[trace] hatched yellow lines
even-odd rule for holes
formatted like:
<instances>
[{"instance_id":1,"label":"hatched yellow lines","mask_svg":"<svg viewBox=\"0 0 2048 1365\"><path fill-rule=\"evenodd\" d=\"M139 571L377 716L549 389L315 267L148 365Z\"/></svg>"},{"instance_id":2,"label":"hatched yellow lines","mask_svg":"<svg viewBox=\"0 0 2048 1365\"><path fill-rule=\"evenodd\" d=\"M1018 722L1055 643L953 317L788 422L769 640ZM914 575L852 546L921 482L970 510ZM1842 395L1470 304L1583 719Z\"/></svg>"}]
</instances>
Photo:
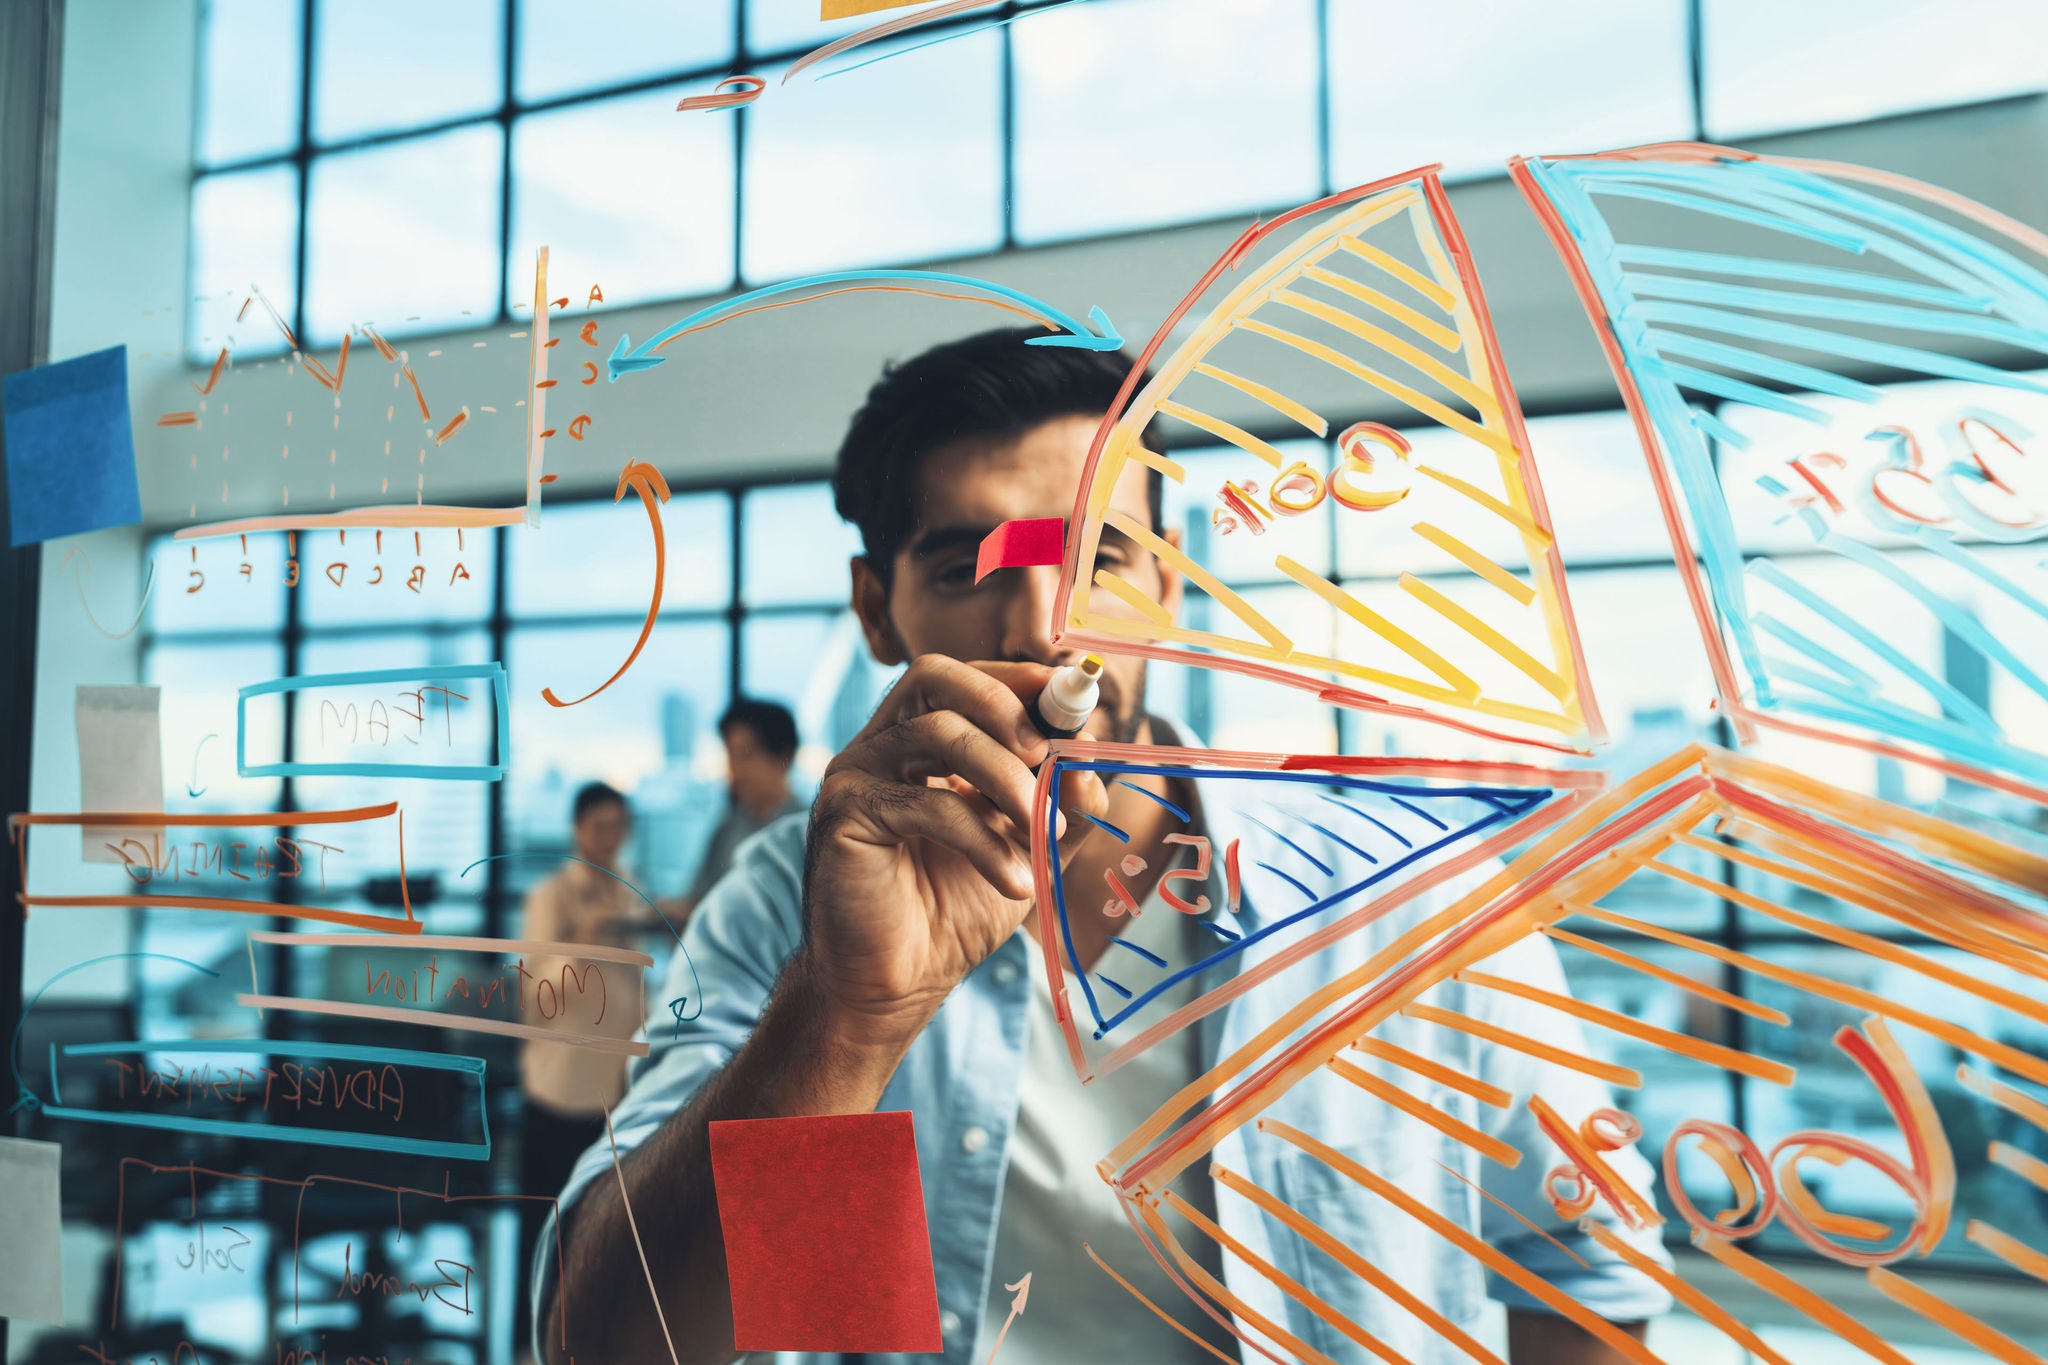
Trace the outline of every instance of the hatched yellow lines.
<instances>
[{"instance_id":1,"label":"hatched yellow lines","mask_svg":"<svg viewBox=\"0 0 2048 1365\"><path fill-rule=\"evenodd\" d=\"M1170 399L1156 403L1156 412L1191 424L1265 461L1276 471L1287 463L1283 455L1269 443L1228 422Z\"/></svg>"},{"instance_id":2,"label":"hatched yellow lines","mask_svg":"<svg viewBox=\"0 0 2048 1365\"><path fill-rule=\"evenodd\" d=\"M1275 566L1293 580L1367 628L1438 677L1466 701L1478 698L1481 690L1476 682L1410 633L1366 606L1351 594L1288 556L1280 555L1275 560Z\"/></svg>"},{"instance_id":3,"label":"hatched yellow lines","mask_svg":"<svg viewBox=\"0 0 2048 1365\"><path fill-rule=\"evenodd\" d=\"M1453 1140L1508 1168L1516 1167L1523 1156L1519 1149L1449 1115L1391 1083L1344 1060L1333 1058L1326 1065L1334 1073L1389 1105L1434 1128Z\"/></svg>"},{"instance_id":4,"label":"hatched yellow lines","mask_svg":"<svg viewBox=\"0 0 2048 1365\"><path fill-rule=\"evenodd\" d=\"M1508 1108L1512 1102L1512 1094L1501 1088L1389 1042L1368 1036L1354 1041L1350 1048L1363 1054L1388 1062L1497 1108Z\"/></svg>"},{"instance_id":5,"label":"hatched yellow lines","mask_svg":"<svg viewBox=\"0 0 2048 1365\"><path fill-rule=\"evenodd\" d=\"M1699 981L1681 972L1635 956L1600 942L1555 925L1542 925L1541 932L1557 941L1570 944L1617 965L1637 971L1711 1002L1779 1026L1789 1026L1791 1018L1781 1011Z\"/></svg>"},{"instance_id":6,"label":"hatched yellow lines","mask_svg":"<svg viewBox=\"0 0 2048 1365\"><path fill-rule=\"evenodd\" d=\"M2043 1190L2048 1192L2048 1164L2026 1153L2001 1142L1995 1141L1989 1144L1988 1153L1989 1161Z\"/></svg>"},{"instance_id":7,"label":"hatched yellow lines","mask_svg":"<svg viewBox=\"0 0 2048 1365\"><path fill-rule=\"evenodd\" d=\"M1474 383L1465 374L1453 369L1415 346L1341 308L1292 290L1282 290L1274 296L1273 302L1299 311L1346 332L1397 358L1444 387L1478 411L1481 421L1488 421L1496 415L1496 404L1492 394Z\"/></svg>"},{"instance_id":8,"label":"hatched yellow lines","mask_svg":"<svg viewBox=\"0 0 2048 1365\"><path fill-rule=\"evenodd\" d=\"M1518 459L1518 455L1508 438L1442 403L1367 366L1329 346L1247 316L1235 324L1239 330L1268 337L1347 373L1438 423L1483 444L1505 458Z\"/></svg>"},{"instance_id":9,"label":"hatched yellow lines","mask_svg":"<svg viewBox=\"0 0 2048 1365\"><path fill-rule=\"evenodd\" d=\"M1922 1287L1883 1267L1872 1266L1866 1272L1869 1283L1882 1294L2008 1365L2041 1365L2042 1358L2016 1341Z\"/></svg>"},{"instance_id":10,"label":"hatched yellow lines","mask_svg":"<svg viewBox=\"0 0 2048 1365\"><path fill-rule=\"evenodd\" d=\"M1175 567L1216 601L1263 637L1283 655L1292 649L1291 639L1241 597L1183 552L1119 509L1111 508L1104 512L1104 521L1123 532L1162 561Z\"/></svg>"},{"instance_id":11,"label":"hatched yellow lines","mask_svg":"<svg viewBox=\"0 0 2048 1365\"><path fill-rule=\"evenodd\" d=\"M2048 1282L2048 1255L2026 1244L1981 1220L1969 1220L1965 1230L1966 1239L2018 1269L2044 1282Z\"/></svg>"},{"instance_id":12,"label":"hatched yellow lines","mask_svg":"<svg viewBox=\"0 0 2048 1365\"><path fill-rule=\"evenodd\" d=\"M1445 596L1441 591L1404 571L1399 580L1404 589L1528 677L1562 704L1568 701L1572 693L1572 684L1468 610Z\"/></svg>"},{"instance_id":13,"label":"hatched yellow lines","mask_svg":"<svg viewBox=\"0 0 2048 1365\"><path fill-rule=\"evenodd\" d=\"M1438 1007L1424 1004L1411 1004L1400 1011L1405 1016L1451 1029L1526 1055L1630 1089L1641 1088L1641 1073L1630 1068L1604 1062L1529 1039L1501 1027Z\"/></svg>"},{"instance_id":14,"label":"hatched yellow lines","mask_svg":"<svg viewBox=\"0 0 2048 1365\"><path fill-rule=\"evenodd\" d=\"M1186 469L1171 457L1151 449L1133 436L1128 439L1118 439L1114 458L1120 461L1134 461L1156 470L1178 484L1185 484ZM1115 482L1114 477L1100 481L1101 485L1113 493Z\"/></svg>"},{"instance_id":15,"label":"hatched yellow lines","mask_svg":"<svg viewBox=\"0 0 2048 1365\"><path fill-rule=\"evenodd\" d=\"M1194 365L1194 371L1233 387L1301 425L1318 438L1328 435L1328 422L1312 409L1266 385L1202 361Z\"/></svg>"},{"instance_id":16,"label":"hatched yellow lines","mask_svg":"<svg viewBox=\"0 0 2048 1365\"><path fill-rule=\"evenodd\" d=\"M1620 1012L1583 1002L1569 996L1482 972L1464 970L1453 974L1456 981L1520 998L1556 1010L1617 1033L1643 1041L1678 1055L1776 1084L1790 1086L1796 1074L1791 1066L1641 1022Z\"/></svg>"},{"instance_id":17,"label":"hatched yellow lines","mask_svg":"<svg viewBox=\"0 0 2048 1365\"><path fill-rule=\"evenodd\" d=\"M1411 526L1413 532L1436 546L1520 604L1525 606L1535 600L1535 590L1512 573L1467 543L1431 523L1417 521Z\"/></svg>"},{"instance_id":18,"label":"hatched yellow lines","mask_svg":"<svg viewBox=\"0 0 2048 1365\"><path fill-rule=\"evenodd\" d=\"M1160 626L1169 627L1174 623L1170 613L1162 606L1126 580L1107 568L1096 570L1093 581L1111 593L1142 616Z\"/></svg>"},{"instance_id":19,"label":"hatched yellow lines","mask_svg":"<svg viewBox=\"0 0 2048 1365\"><path fill-rule=\"evenodd\" d=\"M1336 237L1336 244L1342 249L1378 267L1428 299L1446 313L1452 312L1458 303L1458 295L1385 251L1349 234Z\"/></svg>"},{"instance_id":20,"label":"hatched yellow lines","mask_svg":"<svg viewBox=\"0 0 2048 1365\"><path fill-rule=\"evenodd\" d=\"M1957 1078L1962 1087L1969 1090L2042 1130L2048 1131L2048 1106L2021 1091L1985 1076L1964 1064L1958 1068Z\"/></svg>"},{"instance_id":21,"label":"hatched yellow lines","mask_svg":"<svg viewBox=\"0 0 2048 1365\"><path fill-rule=\"evenodd\" d=\"M1247 1199L1414 1315L1433 1331L1483 1365L1507 1365L1501 1359L1418 1296L1320 1226L1254 1182L1219 1164L1210 1167L1213 1180L1219 1185Z\"/></svg>"},{"instance_id":22,"label":"hatched yellow lines","mask_svg":"<svg viewBox=\"0 0 2048 1365\"><path fill-rule=\"evenodd\" d=\"M1548 548L1552 542L1550 535L1531 518L1503 501L1472 484L1432 465L1417 463L1414 467L1415 472L1429 477L1461 494L1514 526L1523 536L1536 542L1537 548Z\"/></svg>"},{"instance_id":23,"label":"hatched yellow lines","mask_svg":"<svg viewBox=\"0 0 2048 1365\"><path fill-rule=\"evenodd\" d=\"M1383 293L1348 276L1316 266L1309 266L1302 273L1303 277L1344 293L1403 324L1445 350L1458 351L1463 347L1462 338L1454 331L1434 321Z\"/></svg>"}]
</instances>

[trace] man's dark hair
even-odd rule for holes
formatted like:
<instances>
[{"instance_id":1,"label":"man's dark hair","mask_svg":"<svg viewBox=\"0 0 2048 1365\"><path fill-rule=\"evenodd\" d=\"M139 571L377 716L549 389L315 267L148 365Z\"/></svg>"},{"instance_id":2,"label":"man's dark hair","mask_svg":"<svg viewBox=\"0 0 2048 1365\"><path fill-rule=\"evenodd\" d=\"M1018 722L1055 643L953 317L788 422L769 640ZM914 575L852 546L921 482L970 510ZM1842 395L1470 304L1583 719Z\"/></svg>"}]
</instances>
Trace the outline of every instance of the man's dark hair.
<instances>
[{"instance_id":1,"label":"man's dark hair","mask_svg":"<svg viewBox=\"0 0 2048 1365\"><path fill-rule=\"evenodd\" d=\"M788 708L776 702L743 697L735 700L719 720L718 731L723 739L735 727L743 727L752 733L765 751L775 758L793 760L798 748L798 733L794 717Z\"/></svg>"},{"instance_id":2,"label":"man's dark hair","mask_svg":"<svg viewBox=\"0 0 2048 1365\"><path fill-rule=\"evenodd\" d=\"M617 789L601 781L594 781L583 786L575 793L572 805L572 822L579 822L585 815L603 805L614 804L624 808L627 804L626 799Z\"/></svg>"},{"instance_id":3,"label":"man's dark hair","mask_svg":"<svg viewBox=\"0 0 2048 1365\"><path fill-rule=\"evenodd\" d=\"M1134 363L1127 354L1025 344L1048 333L1040 327L991 330L935 347L907 361L887 366L851 423L838 452L834 481L836 507L842 518L859 528L869 564L887 581L896 556L918 524L917 478L925 458L950 443L972 437L1013 438L1048 420L1074 415L1100 417L1114 402ZM1162 528L1162 479L1157 469L1148 471L1148 499L1153 530ZM1164 449L1149 425L1141 440L1152 450Z\"/></svg>"}]
</instances>

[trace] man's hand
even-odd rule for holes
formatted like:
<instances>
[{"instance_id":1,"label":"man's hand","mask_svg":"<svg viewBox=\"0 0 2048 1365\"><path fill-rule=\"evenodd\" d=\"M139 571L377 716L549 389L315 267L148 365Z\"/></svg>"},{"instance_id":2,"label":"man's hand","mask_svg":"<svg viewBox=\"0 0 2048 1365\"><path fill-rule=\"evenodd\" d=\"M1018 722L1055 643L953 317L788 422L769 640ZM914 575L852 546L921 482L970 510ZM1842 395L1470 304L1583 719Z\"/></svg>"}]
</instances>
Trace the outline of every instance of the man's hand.
<instances>
[{"instance_id":1,"label":"man's hand","mask_svg":"<svg viewBox=\"0 0 2048 1365\"><path fill-rule=\"evenodd\" d=\"M964 662L928 654L913 662L854 741L829 765L814 807L804 875L805 942L799 965L843 1041L861 1047L906 1048L960 980L1008 939L1029 912L1033 887L1028 843L1036 766L1047 758L1047 741L1034 727L1025 708L1054 671L1043 664ZM1107 809L1102 782L1091 774L1069 777L1060 805L1098 815Z\"/></svg>"}]
</instances>

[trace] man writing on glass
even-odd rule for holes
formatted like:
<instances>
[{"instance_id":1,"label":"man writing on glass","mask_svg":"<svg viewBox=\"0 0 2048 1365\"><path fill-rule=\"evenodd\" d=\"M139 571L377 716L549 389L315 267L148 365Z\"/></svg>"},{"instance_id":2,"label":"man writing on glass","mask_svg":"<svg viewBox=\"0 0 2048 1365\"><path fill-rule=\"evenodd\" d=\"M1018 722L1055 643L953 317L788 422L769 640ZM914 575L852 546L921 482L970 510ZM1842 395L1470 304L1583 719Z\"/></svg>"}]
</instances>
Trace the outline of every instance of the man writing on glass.
<instances>
[{"instance_id":1,"label":"man writing on glass","mask_svg":"<svg viewBox=\"0 0 2048 1365\"><path fill-rule=\"evenodd\" d=\"M829 766L809 820L787 818L750 841L690 923L688 945L707 989L705 1013L675 1036L663 1020L615 1118L624 1178L677 1352L685 1363L734 1360L730 1296L706 1135L711 1121L908 1109L914 1115L947 1360L981 1360L1010 1307L1004 1282L1033 1272L1032 1307L1004 1340L1003 1362L1173 1362L1240 1357L1240 1343L1190 1304L1140 1246L1094 1164L1146 1117L1305 994L1384 944L1393 931L1369 927L1219 1010L1220 1028L1187 1028L1084 1090L1069 1067L1037 947L1028 848L1035 770L1049 750L1025 711L1056 668L1079 660L1049 637L1057 567L1003 570L975 583L977 546L990 529L1012 519L1068 516L1096 428L1130 369L1124 357L1023 344L1032 331L999 331L942 346L884 373L840 448L835 483L840 513L860 528L864 552L852 562L852 604L878 662L909 665L862 732ZM604 1143L587 1152L563 1196L561 1276L547 1245L535 1268L541 1351L558 1359L563 1306L585 1359L655 1360L668 1355ZM1075 955L1086 968L1109 949L1111 938L1192 934L1192 917L1162 908L1157 881L1173 856L1166 796L1221 846L1239 815L1181 782L1154 778L1152 795L1069 773L1058 796L1065 884L1096 887L1133 852L1150 870L1124 880L1142 914L1113 920L1076 895L1068 910ZM1456 1325L1474 1328L1487 1292L1505 1303L1512 1365L1606 1365L1626 1357L1503 1282L1486 1285L1477 1264L1361 1188L1314 1189L1318 1217ZM1661 1289L1553 1213L1539 1186L1549 1148L1520 1103L1477 1120L1526 1154L1515 1171L1469 1171L1506 1209L1472 1195L1470 1217L1489 1242L1634 1335L1668 1303ZM1421 1363L1470 1357L1242 1199L1219 1199L1200 1165L1176 1183L1184 1198L1361 1327ZM1388 1174L1478 1165L1471 1153L1356 1090L1305 1084L1289 1094L1291 1121ZM1366 1360L1365 1350L1204 1237L1178 1229L1205 1272L1330 1360ZM1126 744L1199 744L1145 710L1145 661L1111 658L1087 736ZM1183 594L1178 571L1109 527L1098 560L1174 612ZM1574 1047L1576 1025L1511 998L1474 990L1459 1006L1503 1028ZM1269 1189L1309 1189L1273 1141L1235 1132L1217 1155ZM1547 941L1536 936L1490 960L1489 971L1563 990L1562 972ZM1110 504L1163 534L1159 476L1132 464ZM1500 1048L1461 1063L1520 1099L1536 1087L1535 1062ZM1572 1122L1611 1102L1600 1082L1545 1072L1542 1093ZM1082 1256L1082 1242L1102 1251L1148 1299L1190 1326L1177 1334ZM1624 1178L1646 1189L1648 1166L1630 1150L1613 1154ZM1211 990L1235 970L1235 957L1183 988ZM1118 843L1080 815L1099 816L1131 836ZM1417 899L1425 910L1451 903L1448 887ZM1658 1257L1654 1234L1624 1234Z\"/></svg>"}]
</instances>

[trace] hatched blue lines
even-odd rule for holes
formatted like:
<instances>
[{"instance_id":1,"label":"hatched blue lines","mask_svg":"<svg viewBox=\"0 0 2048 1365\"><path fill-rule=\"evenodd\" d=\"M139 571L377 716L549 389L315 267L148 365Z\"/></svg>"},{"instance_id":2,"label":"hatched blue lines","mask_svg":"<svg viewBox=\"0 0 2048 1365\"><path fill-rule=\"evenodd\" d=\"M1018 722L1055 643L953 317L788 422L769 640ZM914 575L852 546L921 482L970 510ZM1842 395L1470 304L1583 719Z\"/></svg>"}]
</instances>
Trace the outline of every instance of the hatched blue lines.
<instances>
[{"instance_id":1,"label":"hatched blue lines","mask_svg":"<svg viewBox=\"0 0 2048 1365\"><path fill-rule=\"evenodd\" d=\"M1192 825L1187 808L1124 779L1151 776L1186 779L1200 788L1210 871L1206 885L1180 885L1184 900L1206 894L1211 909L1192 919L1215 944L1198 952L1185 947L1152 951L1118 936L1108 941L1124 951L1083 970L1074 946L1063 870L1055 860L1051 873L1060 940L1099 1039L1132 1018L1164 992L1198 974L1229 965L1239 954L1286 934L1310 932L1324 912L1354 910L1370 891L1422 866L1446 850L1503 828L1553 798L1551 787L1444 785L1304 771L1188 767L1061 759L1047 793L1052 803L1066 771L1097 772L1113 785L1138 791ZM1227 911L1226 848L1235 839L1242 880L1238 915ZM1196 867L1201 854L1168 844L1171 868ZM1155 900L1146 914L1176 914ZM1128 846L1127 832L1107 827Z\"/></svg>"}]
</instances>

